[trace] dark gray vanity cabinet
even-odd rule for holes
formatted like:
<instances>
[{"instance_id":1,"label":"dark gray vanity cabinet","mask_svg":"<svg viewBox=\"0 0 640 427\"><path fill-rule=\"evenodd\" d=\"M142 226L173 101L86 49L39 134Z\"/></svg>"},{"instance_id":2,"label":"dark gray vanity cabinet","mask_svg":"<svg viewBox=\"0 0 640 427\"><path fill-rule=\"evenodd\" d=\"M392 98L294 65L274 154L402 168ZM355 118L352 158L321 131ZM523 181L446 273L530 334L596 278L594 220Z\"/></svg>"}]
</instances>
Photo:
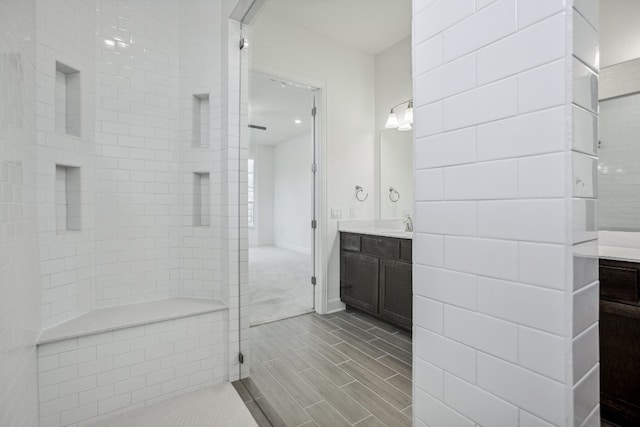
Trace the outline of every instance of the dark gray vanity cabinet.
<instances>
[{"instance_id":1,"label":"dark gray vanity cabinet","mask_svg":"<svg viewBox=\"0 0 640 427\"><path fill-rule=\"evenodd\" d=\"M360 234L340 232L340 293L341 299L347 306L364 311L406 329L412 329L412 240Z\"/></svg>"},{"instance_id":2,"label":"dark gray vanity cabinet","mask_svg":"<svg viewBox=\"0 0 640 427\"><path fill-rule=\"evenodd\" d=\"M623 426L640 426L640 264L637 263L600 259L600 385L602 418Z\"/></svg>"},{"instance_id":3,"label":"dark gray vanity cabinet","mask_svg":"<svg viewBox=\"0 0 640 427\"><path fill-rule=\"evenodd\" d=\"M341 299L346 304L364 311L377 313L378 301L378 291L377 286L371 286L372 283L378 284L379 278L379 259L375 257L365 255L358 253L343 251L341 254Z\"/></svg>"}]
</instances>

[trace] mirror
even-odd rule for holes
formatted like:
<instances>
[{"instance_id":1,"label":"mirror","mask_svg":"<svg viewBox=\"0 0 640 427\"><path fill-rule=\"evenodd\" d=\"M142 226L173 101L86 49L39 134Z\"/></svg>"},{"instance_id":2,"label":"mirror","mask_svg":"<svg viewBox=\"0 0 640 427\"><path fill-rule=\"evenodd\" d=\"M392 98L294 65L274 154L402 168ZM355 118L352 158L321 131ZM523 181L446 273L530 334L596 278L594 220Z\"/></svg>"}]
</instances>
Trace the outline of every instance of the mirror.
<instances>
[{"instance_id":1,"label":"mirror","mask_svg":"<svg viewBox=\"0 0 640 427\"><path fill-rule=\"evenodd\" d=\"M413 131L400 132L395 129L388 129L380 132L379 143L379 181L380 219L395 219L400 218L405 214L412 214L413 204Z\"/></svg>"},{"instance_id":2,"label":"mirror","mask_svg":"<svg viewBox=\"0 0 640 427\"><path fill-rule=\"evenodd\" d=\"M598 209L598 225L600 230L623 231L640 231L640 93L633 93L600 101L600 123L598 177L599 192Z\"/></svg>"}]
</instances>

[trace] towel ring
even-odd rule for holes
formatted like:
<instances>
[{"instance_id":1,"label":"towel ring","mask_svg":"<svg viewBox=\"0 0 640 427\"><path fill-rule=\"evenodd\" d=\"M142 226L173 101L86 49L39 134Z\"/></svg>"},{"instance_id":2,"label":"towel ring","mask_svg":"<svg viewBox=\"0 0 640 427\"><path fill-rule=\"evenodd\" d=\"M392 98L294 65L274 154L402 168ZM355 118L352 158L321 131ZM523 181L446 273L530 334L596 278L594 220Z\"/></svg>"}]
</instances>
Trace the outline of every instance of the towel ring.
<instances>
[{"instance_id":1,"label":"towel ring","mask_svg":"<svg viewBox=\"0 0 640 427\"><path fill-rule=\"evenodd\" d=\"M389 198L392 203L396 203L400 198L400 196L399 192L392 187L390 187L389 190Z\"/></svg>"},{"instance_id":2,"label":"towel ring","mask_svg":"<svg viewBox=\"0 0 640 427\"><path fill-rule=\"evenodd\" d=\"M364 193L363 188L360 186L358 185L357 184L355 188L356 192L355 196L357 200L361 202L365 201L368 197L368 193L365 193L363 198L362 196L362 193Z\"/></svg>"}]
</instances>

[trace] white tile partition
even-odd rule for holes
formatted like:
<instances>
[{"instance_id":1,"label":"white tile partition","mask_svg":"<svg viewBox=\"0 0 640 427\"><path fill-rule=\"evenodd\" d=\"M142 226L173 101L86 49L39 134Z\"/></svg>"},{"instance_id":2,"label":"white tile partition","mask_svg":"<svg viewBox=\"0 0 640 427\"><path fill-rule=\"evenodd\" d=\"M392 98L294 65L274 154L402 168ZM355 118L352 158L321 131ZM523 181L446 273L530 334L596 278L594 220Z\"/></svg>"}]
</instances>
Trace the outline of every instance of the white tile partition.
<instances>
[{"instance_id":1,"label":"white tile partition","mask_svg":"<svg viewBox=\"0 0 640 427\"><path fill-rule=\"evenodd\" d=\"M414 291L414 425L582 426L599 418L597 374L598 370L597 323L597 264L592 203L597 195L595 146L597 101L597 22L593 22L595 0L574 2L521 0L473 1L414 1L413 37L416 120L416 194ZM441 315L418 314L417 309L429 309Z\"/></svg>"}]
</instances>

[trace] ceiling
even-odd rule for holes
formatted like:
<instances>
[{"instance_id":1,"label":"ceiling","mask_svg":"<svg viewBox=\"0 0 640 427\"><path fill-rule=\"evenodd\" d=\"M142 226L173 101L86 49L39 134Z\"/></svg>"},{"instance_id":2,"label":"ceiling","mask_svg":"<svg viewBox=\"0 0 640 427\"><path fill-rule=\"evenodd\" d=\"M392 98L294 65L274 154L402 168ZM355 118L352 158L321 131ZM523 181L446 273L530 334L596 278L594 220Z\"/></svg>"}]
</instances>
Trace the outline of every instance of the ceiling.
<instances>
[{"instance_id":1,"label":"ceiling","mask_svg":"<svg viewBox=\"0 0 640 427\"><path fill-rule=\"evenodd\" d=\"M257 20L264 14L278 19L284 25L297 27L317 33L327 38L371 54L375 55L387 49L411 34L411 0L266 0L257 14ZM263 74L251 73L249 89L249 124L267 127L267 131L251 129L251 142L259 144L276 145L311 131L310 112L312 105L312 93L309 88L279 81ZM295 124L294 119L300 119L303 123Z\"/></svg>"},{"instance_id":2,"label":"ceiling","mask_svg":"<svg viewBox=\"0 0 640 427\"><path fill-rule=\"evenodd\" d=\"M311 88L275 79L263 74L252 72L250 76L249 93L249 124L266 127L266 130L251 129L251 141L256 144L267 145L276 145L282 142L287 141L306 133L311 134L311 111L313 104L313 93ZM298 124L294 123L296 119L302 122Z\"/></svg>"},{"instance_id":3,"label":"ceiling","mask_svg":"<svg viewBox=\"0 0 640 427\"><path fill-rule=\"evenodd\" d=\"M266 0L258 14L267 13L271 16L279 16L283 23L301 27L307 30L318 33L326 37L374 55L383 51L410 35L411 31L412 7L412 0Z\"/></svg>"}]
</instances>

